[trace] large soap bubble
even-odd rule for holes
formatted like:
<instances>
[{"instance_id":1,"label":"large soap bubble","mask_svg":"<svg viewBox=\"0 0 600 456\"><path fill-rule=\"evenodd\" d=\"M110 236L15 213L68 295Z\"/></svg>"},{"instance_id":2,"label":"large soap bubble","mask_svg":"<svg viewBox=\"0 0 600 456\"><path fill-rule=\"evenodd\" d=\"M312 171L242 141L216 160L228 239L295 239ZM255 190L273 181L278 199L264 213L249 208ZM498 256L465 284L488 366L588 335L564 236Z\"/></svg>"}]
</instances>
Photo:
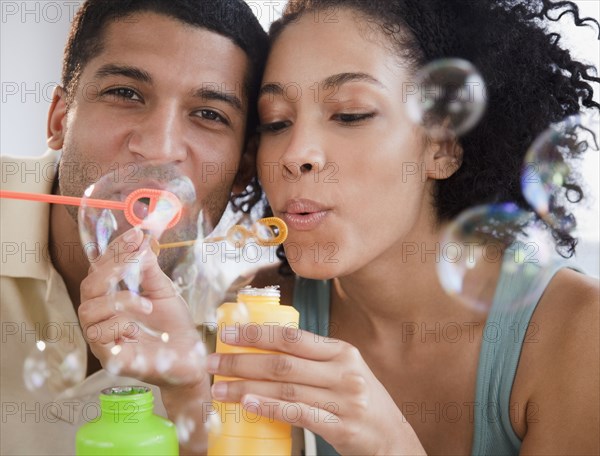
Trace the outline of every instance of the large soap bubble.
<instances>
[{"instance_id":1,"label":"large soap bubble","mask_svg":"<svg viewBox=\"0 0 600 456\"><path fill-rule=\"evenodd\" d=\"M533 214L521 209L513 203L478 206L466 210L444 230L442 242L442 256L437 265L438 276L445 291L470 308L482 312L488 312L493 306L497 288L502 275L517 274L534 279L540 268L546 267L552 261L552 242L545 239L543 230L535 226ZM533 286L528 292L511 303L511 308L502 310L511 311L529 303L529 298L536 290Z\"/></svg>"},{"instance_id":2,"label":"large soap bubble","mask_svg":"<svg viewBox=\"0 0 600 456\"><path fill-rule=\"evenodd\" d=\"M135 173L110 173L102 177L85 191L79 214L79 229L84 248L92 261L94 254L103 254L114 239L133 227L137 227L159 242L168 242L172 240L195 239L197 230L196 224L201 208L201 202L196 199L195 188L190 178L181 175L173 166L140 166L135 168ZM103 201L112 203L112 207L102 203Z\"/></svg>"},{"instance_id":3,"label":"large soap bubble","mask_svg":"<svg viewBox=\"0 0 600 456\"><path fill-rule=\"evenodd\" d=\"M407 87L407 111L409 116L414 122L423 126L433 140L446 140L453 139L466 133L478 123L485 111L487 95L484 80L473 65L469 62L461 59L441 59L432 62L423 67L416 75L414 87Z\"/></svg>"},{"instance_id":4,"label":"large soap bubble","mask_svg":"<svg viewBox=\"0 0 600 456\"><path fill-rule=\"evenodd\" d=\"M561 208L565 203L578 201L580 195L569 185L579 180L575 170L570 164L591 146L598 150L597 136L600 131L597 117L581 115L573 115L558 123L552 125L541 134L537 138L530 147L525 157L521 177L522 192L525 198L537 213L546 223L554 228L568 232L572 231L575 227L575 217Z\"/></svg>"},{"instance_id":5,"label":"large soap bubble","mask_svg":"<svg viewBox=\"0 0 600 456\"><path fill-rule=\"evenodd\" d=\"M115 304L115 312L120 313L127 311L120 297L122 291L127 290L143 296L144 291L141 287L143 264L133 253L139 246L130 253L119 249L119 244L112 241L135 226L144 232L144 241L152 244L158 250L163 243L197 239L198 220L203 220L201 199L196 197L196 189L190 178L184 176L172 165L159 166L147 165L135 167L135 172L109 173L85 190L78 216L80 235L86 253L92 263L99 260L99 255L113 255L115 260L123 269L110 285L109 293ZM133 338L139 337L142 330L144 340L152 340L157 349L149 355L139 344L127 344L128 340L120 341L111 350L112 356L106 367L112 374L119 374L125 365L141 373L151 369L166 374L174 364L175 352L172 335L146 324L141 318L130 321L121 329ZM169 275L176 266L182 253L182 249L159 250L158 262L162 269ZM190 349L190 355L199 365L204 355L195 349Z\"/></svg>"}]
</instances>

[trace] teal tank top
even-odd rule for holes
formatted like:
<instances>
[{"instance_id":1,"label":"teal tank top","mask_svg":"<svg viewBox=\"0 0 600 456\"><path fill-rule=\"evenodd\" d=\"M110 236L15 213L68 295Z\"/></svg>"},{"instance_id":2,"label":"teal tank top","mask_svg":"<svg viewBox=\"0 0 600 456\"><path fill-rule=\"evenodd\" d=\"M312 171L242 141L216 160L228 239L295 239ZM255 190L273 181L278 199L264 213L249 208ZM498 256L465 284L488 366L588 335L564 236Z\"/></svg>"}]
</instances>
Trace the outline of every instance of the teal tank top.
<instances>
[{"instance_id":1,"label":"teal tank top","mask_svg":"<svg viewBox=\"0 0 600 456\"><path fill-rule=\"evenodd\" d=\"M510 397L520 355L531 318L540 298L553 276L566 265L564 261L555 261L549 266L541 267L537 264L515 261L519 256L519 246L512 246L504 253L502 272L497 285L492 306L485 325L478 363L474 412L474 431L471 455L518 455L522 443L514 431L510 419ZM297 277L294 290L293 306L300 312L300 328L324 336L328 336L330 293L330 282L307 279ZM316 439L318 456L337 455L336 450L317 434Z\"/></svg>"}]
</instances>

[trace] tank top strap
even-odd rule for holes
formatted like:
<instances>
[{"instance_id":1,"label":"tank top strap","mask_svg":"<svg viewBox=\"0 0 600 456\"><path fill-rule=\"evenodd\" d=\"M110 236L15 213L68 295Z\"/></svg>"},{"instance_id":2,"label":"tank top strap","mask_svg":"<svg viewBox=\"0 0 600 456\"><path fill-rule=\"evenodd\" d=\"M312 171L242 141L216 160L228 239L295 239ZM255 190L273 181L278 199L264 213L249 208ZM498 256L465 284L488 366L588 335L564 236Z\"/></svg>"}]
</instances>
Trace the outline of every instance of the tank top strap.
<instances>
[{"instance_id":1,"label":"tank top strap","mask_svg":"<svg viewBox=\"0 0 600 456\"><path fill-rule=\"evenodd\" d=\"M308 279L304 278L296 277L294 292L293 305L300 314L300 328L322 336L329 336L329 331L330 289L330 281ZM316 448L306 448L305 454L315 454L321 456L339 456L333 447L320 436L315 434L315 440Z\"/></svg>"},{"instance_id":2,"label":"tank top strap","mask_svg":"<svg viewBox=\"0 0 600 456\"><path fill-rule=\"evenodd\" d=\"M569 265L563 260L553 261L549 266L519 261L522 255L519 245L513 245L505 252L501 274L496 289L493 304L485 324L478 365L474 414L474 431L472 449L472 455L499 454L518 454L522 443L515 433L510 419L511 413L510 397L523 345L530 342L535 342L535 330L533 326L528 336L532 316L547 286L557 272Z\"/></svg>"},{"instance_id":3,"label":"tank top strap","mask_svg":"<svg viewBox=\"0 0 600 456\"><path fill-rule=\"evenodd\" d=\"M300 314L300 328L322 336L329 336L329 331L330 283L331 281L306 279L307 278L296 277L294 289L293 305Z\"/></svg>"}]
</instances>

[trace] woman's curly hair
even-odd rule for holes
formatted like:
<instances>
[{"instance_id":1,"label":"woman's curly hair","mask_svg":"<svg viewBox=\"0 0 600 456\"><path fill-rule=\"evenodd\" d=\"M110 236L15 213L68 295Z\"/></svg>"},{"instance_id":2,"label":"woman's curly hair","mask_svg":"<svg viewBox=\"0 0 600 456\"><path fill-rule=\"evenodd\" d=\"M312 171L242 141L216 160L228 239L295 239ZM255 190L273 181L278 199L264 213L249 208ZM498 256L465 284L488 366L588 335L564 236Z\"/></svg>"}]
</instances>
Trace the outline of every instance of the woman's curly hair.
<instances>
[{"instance_id":1,"label":"woman's curly hair","mask_svg":"<svg viewBox=\"0 0 600 456\"><path fill-rule=\"evenodd\" d=\"M577 26L600 27L596 19L580 17L577 5L569 1L531 0L290 0L282 17L271 26L270 35L273 43L286 26L306 13L329 11L329 17L339 9L351 9L362 15L372 25L379 28L409 66L416 70L434 59L457 57L470 61L477 67L487 86L487 112L474 129L460 139L464 154L460 169L448 179L436 181L434 202L439 222L454 218L467 208L482 204L511 201L526 209L531 209L523 196L520 183L522 167L526 152L537 136L551 125L586 108L600 109L600 104L593 100L593 89L590 83L600 83L596 69L573 59L569 51L560 46L560 34L550 32L546 27L549 20L555 22L565 15L571 15ZM577 240L566 230L551 225L551 231L559 253L566 257L574 255ZM583 200L583 190L572 175L563 185L571 203ZM561 199L556 199L550 209L558 217L573 217ZM586 147L581 147L562 159L566 161L576 158ZM284 260L284 254L281 248L277 255Z\"/></svg>"}]
</instances>

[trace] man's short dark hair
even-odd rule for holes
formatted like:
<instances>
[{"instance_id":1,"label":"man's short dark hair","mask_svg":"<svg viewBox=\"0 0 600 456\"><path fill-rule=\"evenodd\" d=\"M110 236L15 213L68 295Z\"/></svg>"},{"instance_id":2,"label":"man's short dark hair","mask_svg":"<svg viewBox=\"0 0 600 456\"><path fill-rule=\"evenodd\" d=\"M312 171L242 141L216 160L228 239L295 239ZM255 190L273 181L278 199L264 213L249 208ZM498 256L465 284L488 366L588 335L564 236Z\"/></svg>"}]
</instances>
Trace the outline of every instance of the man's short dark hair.
<instances>
[{"instance_id":1,"label":"man's short dark hair","mask_svg":"<svg viewBox=\"0 0 600 456\"><path fill-rule=\"evenodd\" d=\"M268 50L268 38L249 6L242 0L87 0L81 7L74 19L64 56L62 76L62 84L67 93L67 104L72 101L83 70L89 61L103 51L103 34L110 21L123 20L136 13L153 12L170 17L190 25L203 28L229 38L247 54L249 62L249 69L245 82L245 93L248 97L249 107L248 132L253 132L257 121L254 106Z\"/></svg>"}]
</instances>

